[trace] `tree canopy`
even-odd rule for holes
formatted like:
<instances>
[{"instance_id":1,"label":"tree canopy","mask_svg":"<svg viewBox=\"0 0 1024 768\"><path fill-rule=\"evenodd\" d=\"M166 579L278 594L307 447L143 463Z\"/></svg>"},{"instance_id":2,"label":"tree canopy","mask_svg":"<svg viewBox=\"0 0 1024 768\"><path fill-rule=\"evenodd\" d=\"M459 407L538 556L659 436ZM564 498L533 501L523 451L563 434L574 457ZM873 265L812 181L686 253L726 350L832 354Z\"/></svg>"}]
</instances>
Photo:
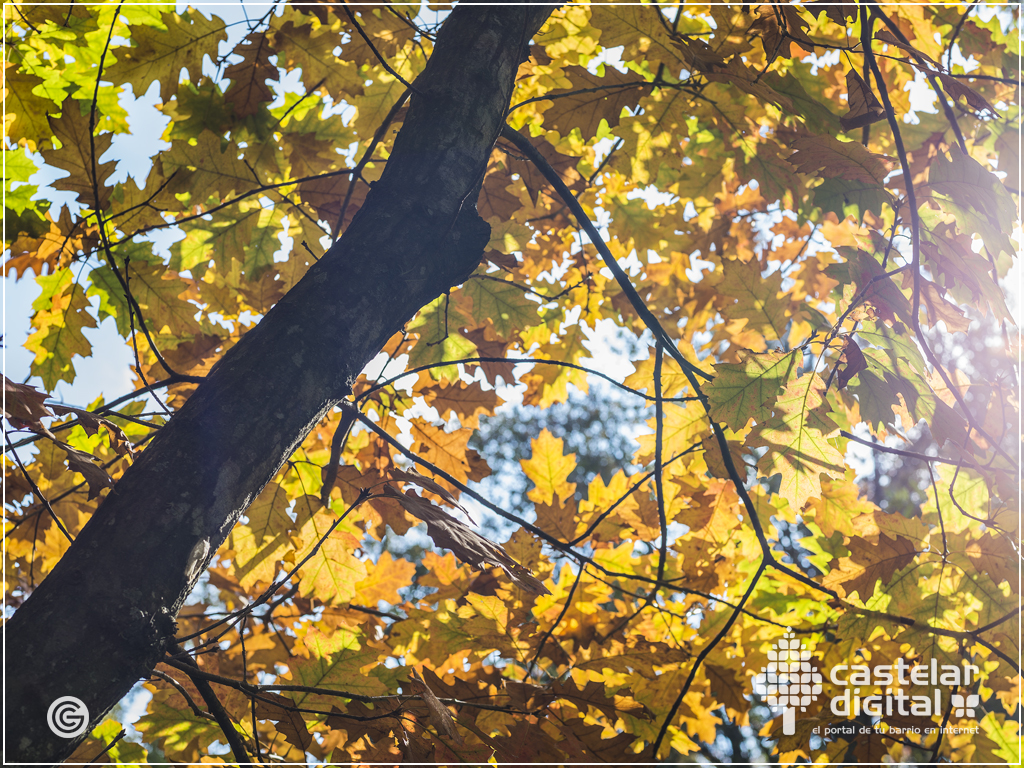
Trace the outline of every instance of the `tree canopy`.
<instances>
[{"instance_id":1,"label":"tree canopy","mask_svg":"<svg viewBox=\"0 0 1024 768\"><path fill-rule=\"evenodd\" d=\"M1019 17L1006 8L963 5L581 5L495 12L414 4L367 6L323 4L237 10L105 4L5 5L5 277L38 284L26 348L36 355L29 371L5 372L5 596L14 621L76 579L91 581L81 611L124 622L120 639L64 629L66 642L105 652L151 644L140 674L150 698L135 726L145 747L120 737L117 720L99 721L74 757L118 761L240 761L615 762L715 755L722 729L755 737L759 756L778 760L1019 762L1019 347L1004 280L1016 257L1019 185ZM527 505L506 510L478 491L491 469L470 440L513 392L542 411L583 396L598 379L644 409L634 454L614 472L576 471L577 457L547 428L530 436ZM828 702L845 691L827 672L843 665L933 664L978 667L977 678L941 688L942 706L927 714L837 715ZM93 350L88 331L111 322L132 352L134 390L71 406L49 396ZM757 680L796 636L823 678L791 727ZM182 598L144 626L101 606L104 583L128 591L143 572ZM155 549L167 537L167 562L124 555L111 572L74 574L76 550L102 549L104 520ZM594 358L596 329L627 335L641 351L627 377L606 376ZM117 151L147 99L157 105L160 136L139 136L144 156ZM180 501L201 508L230 503L225 526L160 517ZM296 438L266 449L255 437L288 421ZM480 513L512 526L497 542L479 533ZM32 183L39 168L68 202L58 207ZM242 350L264 367L240 378ZM18 672L27 686L42 663L36 657ZM833 730L851 720L868 727L855 737ZM212 402L227 404L206 422L194 416ZM374 237L392 243L396 254L377 254ZM907 694L933 694L915 678ZM860 695L887 693L875 680Z\"/></svg>"}]
</instances>

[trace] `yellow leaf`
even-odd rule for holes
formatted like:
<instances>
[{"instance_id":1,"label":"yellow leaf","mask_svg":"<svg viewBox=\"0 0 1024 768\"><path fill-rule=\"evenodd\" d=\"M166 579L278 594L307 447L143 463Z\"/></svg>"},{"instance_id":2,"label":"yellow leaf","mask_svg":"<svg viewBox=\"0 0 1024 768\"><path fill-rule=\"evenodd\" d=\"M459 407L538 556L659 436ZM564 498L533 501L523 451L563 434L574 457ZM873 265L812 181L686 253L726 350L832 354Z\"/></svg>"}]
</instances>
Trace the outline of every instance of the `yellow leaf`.
<instances>
[{"instance_id":1,"label":"yellow leaf","mask_svg":"<svg viewBox=\"0 0 1024 768\"><path fill-rule=\"evenodd\" d=\"M357 584L355 589L359 603L375 608L380 600L394 605L402 602L397 590L405 587L409 587L412 583L416 568L414 564L402 558L394 559L390 553L385 551L376 563L366 564L368 576Z\"/></svg>"},{"instance_id":2,"label":"yellow leaf","mask_svg":"<svg viewBox=\"0 0 1024 768\"><path fill-rule=\"evenodd\" d=\"M37 282L44 286L44 293L32 306L38 310L32 319L32 327L36 329L25 342L25 348L36 354L31 369L33 375L41 376L45 390L52 390L60 380L73 382L77 374L71 360L74 355L89 357L93 347L83 333L83 329L96 327L96 321L89 312L90 304L81 286L71 283L72 276L70 271L63 271L50 276L37 278ZM55 289L48 295L47 285Z\"/></svg>"},{"instance_id":3,"label":"yellow leaf","mask_svg":"<svg viewBox=\"0 0 1024 768\"><path fill-rule=\"evenodd\" d=\"M323 543L299 572L301 579L298 589L303 596L315 595L318 600L330 604L349 602L356 597L356 584L367 577L366 565L352 554L360 542L349 531L338 528L328 537L323 539L333 521L333 516L319 511L310 517L303 526L299 535L303 543L302 551L296 553L296 560L300 561L307 556L322 539Z\"/></svg>"},{"instance_id":4,"label":"yellow leaf","mask_svg":"<svg viewBox=\"0 0 1024 768\"><path fill-rule=\"evenodd\" d=\"M551 505L556 495L564 502L574 493L576 485L567 481L568 477L576 465L575 454L563 455L563 440L555 437L545 427L537 439L531 440L532 454L530 459L520 461L525 473L534 483L536 487L529 491L528 498L539 504Z\"/></svg>"},{"instance_id":5,"label":"yellow leaf","mask_svg":"<svg viewBox=\"0 0 1024 768\"><path fill-rule=\"evenodd\" d=\"M297 664L294 669L295 677L302 686L331 689L368 696L384 695L389 691L382 680L375 676L364 672L366 668L375 666L379 656L377 649L361 646L358 634L347 629L338 629L328 635L314 628L302 640L308 659ZM325 695L297 692L292 695L297 705L311 706L317 703L337 703L337 698Z\"/></svg>"},{"instance_id":6,"label":"yellow leaf","mask_svg":"<svg viewBox=\"0 0 1024 768\"><path fill-rule=\"evenodd\" d=\"M838 431L838 426L828 417L829 407L823 398L825 384L817 373L809 373L791 382L777 400L772 417L763 424L756 427L748 444L752 446L763 446L769 449L758 463L767 478L779 473L782 477L779 492L795 509L801 509L808 498L822 496L819 476L823 473L834 478L841 478L845 471L844 456L827 439Z\"/></svg>"}]
</instances>

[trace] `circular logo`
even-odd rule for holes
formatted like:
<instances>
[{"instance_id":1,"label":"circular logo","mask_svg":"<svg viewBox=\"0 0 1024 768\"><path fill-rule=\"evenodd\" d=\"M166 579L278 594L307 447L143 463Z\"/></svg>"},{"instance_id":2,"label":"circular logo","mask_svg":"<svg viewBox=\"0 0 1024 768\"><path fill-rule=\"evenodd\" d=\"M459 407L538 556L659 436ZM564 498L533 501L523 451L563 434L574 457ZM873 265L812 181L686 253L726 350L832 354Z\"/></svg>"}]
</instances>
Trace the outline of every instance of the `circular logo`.
<instances>
[{"instance_id":1,"label":"circular logo","mask_svg":"<svg viewBox=\"0 0 1024 768\"><path fill-rule=\"evenodd\" d=\"M47 723L52 732L59 737L70 739L82 734L87 728L89 721L89 712L84 702L73 696L65 696L54 700L47 711Z\"/></svg>"}]
</instances>

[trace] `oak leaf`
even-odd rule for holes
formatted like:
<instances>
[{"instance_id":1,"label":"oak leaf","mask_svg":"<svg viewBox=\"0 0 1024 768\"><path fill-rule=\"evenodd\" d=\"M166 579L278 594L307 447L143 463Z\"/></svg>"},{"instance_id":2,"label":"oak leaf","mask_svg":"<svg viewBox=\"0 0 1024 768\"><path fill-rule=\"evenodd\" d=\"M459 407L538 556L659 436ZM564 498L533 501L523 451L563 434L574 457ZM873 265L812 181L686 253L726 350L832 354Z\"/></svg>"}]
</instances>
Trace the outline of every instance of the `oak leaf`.
<instances>
[{"instance_id":1,"label":"oak leaf","mask_svg":"<svg viewBox=\"0 0 1024 768\"><path fill-rule=\"evenodd\" d=\"M417 420L412 423L411 431L414 439L413 450L434 466L450 475L460 482L465 482L470 479L481 479L486 473L481 474L481 468L474 465L473 458L477 453L467 447L470 435L465 429L449 433L440 428Z\"/></svg>"},{"instance_id":2,"label":"oak leaf","mask_svg":"<svg viewBox=\"0 0 1024 768\"><path fill-rule=\"evenodd\" d=\"M463 745L464 741L456 726L450 711L445 707L423 679L419 677L414 667L409 683L413 692L419 694L429 710L430 720L437 730L458 745Z\"/></svg>"},{"instance_id":3,"label":"oak leaf","mask_svg":"<svg viewBox=\"0 0 1024 768\"><path fill-rule=\"evenodd\" d=\"M60 380L72 383L77 375L71 359L76 355L87 357L91 354L92 346L83 333L83 329L96 327L96 321L90 313L90 303L79 285L71 283L71 272L65 271L50 276L37 278L37 282L44 286L43 294L32 304L37 311L31 320L34 331L25 342L26 349L36 353L32 365L32 373L42 378L44 388L51 391Z\"/></svg>"},{"instance_id":4,"label":"oak leaf","mask_svg":"<svg viewBox=\"0 0 1024 768\"><path fill-rule=\"evenodd\" d=\"M44 82L42 78L22 70L13 62L4 62L4 98L5 108L4 119L5 135L18 144L24 144L31 152L52 145L51 126L46 115L58 112L61 108L50 99L35 93L35 88ZM77 102L69 103L77 109Z\"/></svg>"},{"instance_id":5,"label":"oak leaf","mask_svg":"<svg viewBox=\"0 0 1024 768\"><path fill-rule=\"evenodd\" d=\"M297 535L303 543L302 549L294 554L298 563L309 557L300 569L299 593L304 596L313 596L327 604L349 603L356 595L356 585L367 577L366 564L352 553L360 544L353 534L342 529L326 536L331 523L330 515L323 513L311 514Z\"/></svg>"},{"instance_id":6,"label":"oak leaf","mask_svg":"<svg viewBox=\"0 0 1024 768\"><path fill-rule=\"evenodd\" d=\"M456 385L445 382L420 390L427 404L435 407L442 419L447 420L452 413L456 414L463 426L472 427L478 424L480 414L491 415L502 401L494 390L485 390L477 381L469 384L460 381Z\"/></svg>"},{"instance_id":7,"label":"oak leaf","mask_svg":"<svg viewBox=\"0 0 1024 768\"><path fill-rule=\"evenodd\" d=\"M49 117L51 132L61 144L60 149L43 149L42 154L47 163L71 174L52 183L56 188L76 193L82 205L100 211L105 209L113 191L108 182L116 167L115 161L100 162L100 157L106 153L112 142L112 133L94 135L91 129L89 116L81 111L88 106L68 96L61 107L62 111L59 118Z\"/></svg>"},{"instance_id":8,"label":"oak leaf","mask_svg":"<svg viewBox=\"0 0 1024 768\"><path fill-rule=\"evenodd\" d=\"M312 744L313 736L309 732L300 712L297 711L292 700L282 695L270 692L262 692L255 700L255 717L275 721L277 729L289 743L304 751Z\"/></svg>"},{"instance_id":9,"label":"oak leaf","mask_svg":"<svg viewBox=\"0 0 1024 768\"><path fill-rule=\"evenodd\" d=\"M854 535L846 545L850 550L850 556L839 558L836 566L822 579L822 585L848 595L857 592L862 602L869 600L873 594L876 583L888 585L894 574L912 563L917 553L912 541L897 535L894 540L882 532L875 543Z\"/></svg>"},{"instance_id":10,"label":"oak leaf","mask_svg":"<svg viewBox=\"0 0 1024 768\"><path fill-rule=\"evenodd\" d=\"M722 314L729 319L744 319L748 322L745 327L763 334L770 339L783 339L790 311L790 303L787 298L780 296L782 284L782 274L776 271L766 277L762 277L760 266L756 260L747 261L727 260L724 265L724 277L717 288L720 295L725 299Z\"/></svg>"},{"instance_id":11,"label":"oak leaf","mask_svg":"<svg viewBox=\"0 0 1024 768\"><path fill-rule=\"evenodd\" d=\"M375 675L363 672L368 667L375 668L379 653L376 649L361 644L358 634L349 630L339 628L329 635L312 627L303 638L302 649L307 658L294 663L292 671L296 682L304 686L331 689L343 694L347 692L367 696L379 696L387 694L388 690L384 683ZM336 698L321 694L296 692L291 695L298 706L335 702Z\"/></svg>"},{"instance_id":12,"label":"oak leaf","mask_svg":"<svg viewBox=\"0 0 1024 768\"><path fill-rule=\"evenodd\" d=\"M205 129L194 141L173 140L171 149L162 154L162 167L164 178L174 177L169 188L177 192L188 192L198 196L197 202L203 202L210 194L217 194L222 199L226 199L236 192L241 193L257 185L250 170L238 156L239 150L233 142L227 142L226 150L220 137Z\"/></svg>"},{"instance_id":13,"label":"oak leaf","mask_svg":"<svg viewBox=\"0 0 1024 768\"><path fill-rule=\"evenodd\" d=\"M377 606L380 600L396 605L402 602L397 590L412 586L417 566L403 558L394 559L386 550L374 564L367 564L367 577L355 585L355 593L359 601L371 607Z\"/></svg>"},{"instance_id":14,"label":"oak leaf","mask_svg":"<svg viewBox=\"0 0 1024 768\"><path fill-rule=\"evenodd\" d=\"M531 458L519 461L525 473L533 482L535 487L528 492L528 498L540 504L551 505L556 496L563 501L571 497L575 490L575 483L568 482L568 478L576 465L575 454L563 455L563 440L555 437L546 427L536 439L531 440Z\"/></svg>"},{"instance_id":15,"label":"oak leaf","mask_svg":"<svg viewBox=\"0 0 1024 768\"><path fill-rule=\"evenodd\" d=\"M335 99L347 99L362 93L363 83L358 74L358 68L352 61L343 61L334 55L334 50L339 44L338 36L328 27L309 23L309 19L292 7L270 21L272 43L277 53L279 66L283 65L290 69L300 69L303 86L308 90L323 89Z\"/></svg>"},{"instance_id":16,"label":"oak leaf","mask_svg":"<svg viewBox=\"0 0 1024 768\"><path fill-rule=\"evenodd\" d=\"M575 127L579 129L584 140L588 141L595 137L603 120L611 129L618 125L623 108L636 108L646 83L631 72L621 73L615 68L600 64L595 74L580 66L566 67L565 72L572 85L568 88L554 89L545 94L553 103L544 113L544 122L566 137Z\"/></svg>"},{"instance_id":17,"label":"oak leaf","mask_svg":"<svg viewBox=\"0 0 1024 768\"><path fill-rule=\"evenodd\" d=\"M860 142L842 142L832 136L799 136L788 143L795 151L788 161L802 172L813 174L826 178L840 177L848 180L881 185L887 174L886 166L880 159L866 150Z\"/></svg>"},{"instance_id":18,"label":"oak leaf","mask_svg":"<svg viewBox=\"0 0 1024 768\"><path fill-rule=\"evenodd\" d=\"M842 357L846 364L838 373L838 389L844 389L849 381L855 376L867 368L867 363L862 351L856 341L850 338L844 340Z\"/></svg>"},{"instance_id":19,"label":"oak leaf","mask_svg":"<svg viewBox=\"0 0 1024 768\"><path fill-rule=\"evenodd\" d=\"M777 474L781 475L780 494L796 509L802 508L807 499L821 496L820 475L824 473L832 477L840 477L844 471L843 455L828 441L838 430L838 426L827 416L830 409L824 398L824 383L816 373L808 373L789 383L776 402L772 417L754 429L749 445L767 447L769 451L759 460L758 465L767 477Z\"/></svg>"},{"instance_id":20,"label":"oak leaf","mask_svg":"<svg viewBox=\"0 0 1024 768\"><path fill-rule=\"evenodd\" d=\"M885 109L874 94L870 86L854 68L847 71L846 80L849 108L849 112L839 120L844 131L851 131L879 121L885 119Z\"/></svg>"},{"instance_id":21,"label":"oak leaf","mask_svg":"<svg viewBox=\"0 0 1024 768\"><path fill-rule=\"evenodd\" d=\"M194 82L200 79L202 63L205 55L216 61L219 43L227 38L224 22L215 15L208 19L198 10L190 9L183 14L162 11L160 26L133 25L131 31L134 44L130 47L118 47L111 50L116 59L103 73L114 82L130 83L136 96L146 93L153 82L160 82L160 100L166 103L177 90L181 71L188 68Z\"/></svg>"},{"instance_id":22,"label":"oak leaf","mask_svg":"<svg viewBox=\"0 0 1024 768\"><path fill-rule=\"evenodd\" d=\"M535 324L539 305L527 298L521 288L505 281L492 279L484 276L478 276L465 284L463 290L473 301L472 316L479 323L490 320L499 338L509 339L512 333Z\"/></svg>"},{"instance_id":23,"label":"oak leaf","mask_svg":"<svg viewBox=\"0 0 1024 768\"><path fill-rule=\"evenodd\" d=\"M261 104L272 102L275 96L267 82L279 80L277 67L269 61L274 52L270 46L266 33L254 33L249 34L242 43L237 46L234 53L242 55L242 61L232 65L225 70L224 76L233 81L224 94L224 100L233 105L235 117L242 118L255 114Z\"/></svg>"},{"instance_id":24,"label":"oak leaf","mask_svg":"<svg viewBox=\"0 0 1024 768\"><path fill-rule=\"evenodd\" d=\"M50 434L48 429L41 423L40 419L53 416L52 411L44 404L48 394L39 391L33 386L13 382L3 375L4 389L3 409L2 413L4 418L8 419L17 428L28 428L44 434Z\"/></svg>"},{"instance_id":25,"label":"oak leaf","mask_svg":"<svg viewBox=\"0 0 1024 768\"><path fill-rule=\"evenodd\" d=\"M771 412L773 401L786 385L799 361L795 354L771 351L764 353L740 352L741 363L721 363L715 366L715 378L706 388L709 403L711 418L734 429L740 429L751 419L758 423L763 422Z\"/></svg>"}]
</instances>

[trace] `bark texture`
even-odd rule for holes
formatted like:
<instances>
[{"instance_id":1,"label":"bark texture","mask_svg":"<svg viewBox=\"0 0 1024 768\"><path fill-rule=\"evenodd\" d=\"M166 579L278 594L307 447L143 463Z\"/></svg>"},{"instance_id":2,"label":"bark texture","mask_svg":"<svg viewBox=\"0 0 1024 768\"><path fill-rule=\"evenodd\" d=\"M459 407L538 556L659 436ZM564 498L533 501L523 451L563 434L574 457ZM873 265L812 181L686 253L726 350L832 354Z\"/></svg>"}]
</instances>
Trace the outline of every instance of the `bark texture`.
<instances>
[{"instance_id":1,"label":"bark texture","mask_svg":"<svg viewBox=\"0 0 1024 768\"><path fill-rule=\"evenodd\" d=\"M460 4L445 23L426 69L417 80L408 115L383 174L345 234L274 309L222 359L111 492L58 565L5 626L6 672L5 762L52 762L64 759L84 736L69 740L56 737L45 722L49 703L62 696L76 696L88 706L93 727L161 658L175 631L173 617L195 584L186 578L186 565L193 548L205 538L213 554L242 513L311 429L349 389L359 372L418 309L473 273L489 237L489 227L476 213L475 204L488 156L504 122L517 68L550 6L475 6Z\"/></svg>"}]
</instances>

